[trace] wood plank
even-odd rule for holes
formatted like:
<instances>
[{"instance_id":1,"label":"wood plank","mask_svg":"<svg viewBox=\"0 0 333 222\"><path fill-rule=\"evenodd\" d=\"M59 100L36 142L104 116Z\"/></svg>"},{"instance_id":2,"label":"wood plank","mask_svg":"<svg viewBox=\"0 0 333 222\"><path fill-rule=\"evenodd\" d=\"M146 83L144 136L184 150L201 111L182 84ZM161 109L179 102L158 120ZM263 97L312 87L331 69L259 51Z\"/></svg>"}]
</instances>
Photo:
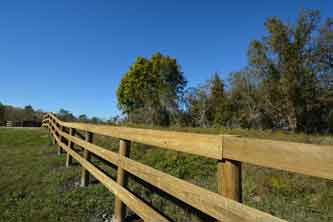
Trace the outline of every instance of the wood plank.
<instances>
[{"instance_id":1,"label":"wood plank","mask_svg":"<svg viewBox=\"0 0 333 222\"><path fill-rule=\"evenodd\" d=\"M85 136L83 135L78 131L77 130L76 134L78 137L84 140L85 140Z\"/></svg>"},{"instance_id":2,"label":"wood plank","mask_svg":"<svg viewBox=\"0 0 333 222\"><path fill-rule=\"evenodd\" d=\"M130 128L103 126L88 124L67 123L59 121L69 127L78 127L82 130L88 129L99 134L106 135L142 143L176 150L218 159L224 158L253 164L261 166L284 170L333 180L333 146L329 145L319 145L268 140L236 137L223 135L222 136L197 134L187 137L175 137L173 133L168 131L159 131L154 135L154 130L134 129ZM222 140L223 155L218 152L222 152L222 148L217 148L218 140ZM185 140L190 141L189 144L185 143L178 143L177 140ZM203 138L199 136L208 137L201 143L197 142ZM52 113L49 118L57 119ZM135 133L126 137L125 133ZM198 149L194 148L196 143L198 143Z\"/></svg>"},{"instance_id":3,"label":"wood plank","mask_svg":"<svg viewBox=\"0 0 333 222\"><path fill-rule=\"evenodd\" d=\"M112 151L104 149L93 144L86 143L78 138L72 137L68 135L63 136L69 139L75 139L75 143L89 150L96 155L121 167L130 173L140 178L166 192L209 215L221 221L261 221L280 222L285 220L283 220L272 216L268 214L246 206L234 201L228 199L218 194L177 178L135 161L125 157L120 156Z\"/></svg>"},{"instance_id":4,"label":"wood plank","mask_svg":"<svg viewBox=\"0 0 333 222\"><path fill-rule=\"evenodd\" d=\"M118 198L116 196L115 203L114 211L115 221L118 222L123 222L125 221L126 213L126 207L122 201ZM126 172L125 171L122 167L118 166L117 173L117 182L119 185L124 187L127 186L128 181L128 177ZM119 149L119 155L122 156L129 156L131 143L130 141L122 140L120 140Z\"/></svg>"},{"instance_id":5,"label":"wood plank","mask_svg":"<svg viewBox=\"0 0 333 222\"><path fill-rule=\"evenodd\" d=\"M68 168L72 163L72 157L67 151L66 160L66 167ZM70 140L68 140L68 147L69 149L73 149L74 147L74 143ZM69 133L71 136L75 136L75 134L76 130L72 128L69 129Z\"/></svg>"},{"instance_id":6,"label":"wood plank","mask_svg":"<svg viewBox=\"0 0 333 222\"><path fill-rule=\"evenodd\" d=\"M122 167L129 172L175 197L211 216L221 221L228 221L232 222L241 221L255 222L260 221L280 222L285 221L268 214L226 198L216 193L212 192L200 187L162 172L128 158L119 157L123 160L120 161Z\"/></svg>"},{"instance_id":7,"label":"wood plank","mask_svg":"<svg viewBox=\"0 0 333 222\"><path fill-rule=\"evenodd\" d=\"M123 187L118 184L101 171L95 166L93 164L86 160L73 150L68 149L66 145L60 141L57 137L55 133L53 135L56 140L58 145L59 145L68 152L69 152L71 156L75 159L84 167L98 180L108 189L118 197L129 207L139 216L145 221L149 221L154 222L154 221L163 222L168 222L168 220L152 208ZM56 127L56 131L59 132L59 131Z\"/></svg>"},{"instance_id":8,"label":"wood plank","mask_svg":"<svg viewBox=\"0 0 333 222\"><path fill-rule=\"evenodd\" d=\"M223 156L226 158L239 161L253 164L272 168L294 172L312 176L315 176L333 180L333 146L298 143L289 142L258 139L254 139L235 137L223 137Z\"/></svg>"},{"instance_id":9,"label":"wood plank","mask_svg":"<svg viewBox=\"0 0 333 222\"><path fill-rule=\"evenodd\" d=\"M90 178L89 172L82 166L81 173L81 187L83 187L88 186ZM90 162L91 158L91 154L88 149L84 149L83 152L83 158L88 161ZM86 132L85 140L89 143L92 143L93 141L93 134L90 132Z\"/></svg>"},{"instance_id":10,"label":"wood plank","mask_svg":"<svg viewBox=\"0 0 333 222\"><path fill-rule=\"evenodd\" d=\"M63 151L61 147L62 146L58 146L58 149L57 154L60 155L64 152ZM60 132L64 131L63 130L63 126L58 127L60 128ZM60 139L62 142L62 138L60 135Z\"/></svg>"},{"instance_id":11,"label":"wood plank","mask_svg":"<svg viewBox=\"0 0 333 222\"><path fill-rule=\"evenodd\" d=\"M109 150L107 150L98 146L94 144L89 143L83 140L73 136L71 136L67 134L63 134L63 135L66 139L70 140L74 143L81 147L88 150L92 153L105 159L116 165L119 165L119 159L118 154Z\"/></svg>"},{"instance_id":12,"label":"wood plank","mask_svg":"<svg viewBox=\"0 0 333 222\"><path fill-rule=\"evenodd\" d=\"M118 127L103 125L98 125L82 123L78 123L62 122L56 117L52 114L49 115L62 125L71 128L75 128L79 130L87 131L102 135L104 135L131 141L145 144L179 151L203 156L216 159L222 159L222 140L221 136L217 135L202 134L194 133L187 133L171 131L154 130L146 129L142 129L123 127Z\"/></svg>"},{"instance_id":13,"label":"wood plank","mask_svg":"<svg viewBox=\"0 0 333 222\"><path fill-rule=\"evenodd\" d=\"M219 193L225 197L232 199L238 202L242 202L242 191L241 170L241 162L231 160L223 159L225 160L218 161L217 181L218 189L218 193Z\"/></svg>"}]
</instances>

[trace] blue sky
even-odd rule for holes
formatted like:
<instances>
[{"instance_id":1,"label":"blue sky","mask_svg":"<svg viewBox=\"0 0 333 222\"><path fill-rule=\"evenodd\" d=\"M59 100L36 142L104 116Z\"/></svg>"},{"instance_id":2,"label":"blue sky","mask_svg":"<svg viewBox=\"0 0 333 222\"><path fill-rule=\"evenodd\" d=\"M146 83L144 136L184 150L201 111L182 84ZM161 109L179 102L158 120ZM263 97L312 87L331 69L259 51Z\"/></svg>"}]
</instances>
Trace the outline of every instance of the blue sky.
<instances>
[{"instance_id":1,"label":"blue sky","mask_svg":"<svg viewBox=\"0 0 333 222\"><path fill-rule=\"evenodd\" d=\"M293 22L302 8L320 9L323 18L329 16L333 17L333 1L315 0L310 1L290 0L225 1L219 0L213 1L182 1L178 0L158 1L136 1L66 0L46 1L24 0L20 1L13 0L0 2L0 102L20 106L28 104L46 111L58 111L61 107L71 111L77 115L82 113L107 118L118 113L116 95L116 90L122 75L126 72L137 56L149 56L158 51L177 58L188 81L190 86L195 86L210 78L213 72L218 71L226 80L229 73L240 69L247 64L246 51L250 41L262 37L265 33L263 22L270 16L278 16L286 21Z\"/></svg>"}]
</instances>

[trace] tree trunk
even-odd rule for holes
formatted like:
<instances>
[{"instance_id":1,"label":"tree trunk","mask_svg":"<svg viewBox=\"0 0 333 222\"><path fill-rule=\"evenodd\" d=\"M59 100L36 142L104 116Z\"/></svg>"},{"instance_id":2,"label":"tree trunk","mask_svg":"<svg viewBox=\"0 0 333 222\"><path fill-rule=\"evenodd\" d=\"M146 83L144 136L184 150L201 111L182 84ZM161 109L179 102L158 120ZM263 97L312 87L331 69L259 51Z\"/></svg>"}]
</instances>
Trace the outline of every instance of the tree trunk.
<instances>
[{"instance_id":1,"label":"tree trunk","mask_svg":"<svg viewBox=\"0 0 333 222\"><path fill-rule=\"evenodd\" d=\"M295 109L293 109L289 111L287 119L288 119L288 128L293 132L295 132L297 129L297 120L296 113Z\"/></svg>"}]
</instances>

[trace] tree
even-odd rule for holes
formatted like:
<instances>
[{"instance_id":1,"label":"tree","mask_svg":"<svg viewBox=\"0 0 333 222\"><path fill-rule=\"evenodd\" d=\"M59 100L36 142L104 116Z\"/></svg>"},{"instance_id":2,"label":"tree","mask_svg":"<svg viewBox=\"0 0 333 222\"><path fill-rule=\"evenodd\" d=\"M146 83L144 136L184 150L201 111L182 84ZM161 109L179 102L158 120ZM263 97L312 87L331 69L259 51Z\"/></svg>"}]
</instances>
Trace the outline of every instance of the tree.
<instances>
[{"instance_id":1,"label":"tree","mask_svg":"<svg viewBox=\"0 0 333 222\"><path fill-rule=\"evenodd\" d=\"M67 122L75 121L76 118L75 117L70 111L66 110L61 108L58 113L59 114L57 114L60 119L64 121L69 121Z\"/></svg>"},{"instance_id":2,"label":"tree","mask_svg":"<svg viewBox=\"0 0 333 222\"><path fill-rule=\"evenodd\" d=\"M223 80L219 77L218 73L214 73L214 74L210 82L210 96L209 100L210 100L211 117L211 121L213 125L218 126L224 126L230 117L229 103L225 94L224 88L224 84Z\"/></svg>"},{"instance_id":3,"label":"tree","mask_svg":"<svg viewBox=\"0 0 333 222\"><path fill-rule=\"evenodd\" d=\"M10 121L21 122L27 120L29 120L42 121L43 111L39 109L38 110L34 110L31 105L28 105L23 108L11 106L12 105L5 105L0 103L0 122L6 121Z\"/></svg>"},{"instance_id":4,"label":"tree","mask_svg":"<svg viewBox=\"0 0 333 222\"><path fill-rule=\"evenodd\" d=\"M205 86L193 87L187 90L185 95L186 105L186 109L187 115L190 120L189 122L191 126L196 127L206 127L204 128L211 126L210 117L210 113L209 94L207 85L203 85Z\"/></svg>"},{"instance_id":5,"label":"tree","mask_svg":"<svg viewBox=\"0 0 333 222\"><path fill-rule=\"evenodd\" d=\"M327 21L318 35L320 18L318 11L310 10L304 10L300 14L294 26L282 22L279 18L275 17L269 18L265 24L268 34L260 41L256 40L251 43L249 50L249 56L250 64L261 85L264 97L266 111L274 115L285 117L289 127L292 131L299 130L304 130L311 126L320 124L321 120L318 112L323 112L323 105L319 100L324 90L320 89L325 84L321 79L322 71L332 77L332 34L327 34L332 32L332 24ZM331 42L327 45L325 41ZM325 68L322 67L325 63Z\"/></svg>"},{"instance_id":6,"label":"tree","mask_svg":"<svg viewBox=\"0 0 333 222\"><path fill-rule=\"evenodd\" d=\"M24 116L25 120L33 120L34 118L34 110L32 106L30 105L28 105L24 107Z\"/></svg>"},{"instance_id":7,"label":"tree","mask_svg":"<svg viewBox=\"0 0 333 222\"><path fill-rule=\"evenodd\" d=\"M81 122L88 122L89 119L88 118L86 114L81 114L80 116L79 114L78 120Z\"/></svg>"},{"instance_id":8,"label":"tree","mask_svg":"<svg viewBox=\"0 0 333 222\"><path fill-rule=\"evenodd\" d=\"M93 117L92 116L91 121L93 124L98 124L102 122L102 120L97 117Z\"/></svg>"},{"instance_id":9,"label":"tree","mask_svg":"<svg viewBox=\"0 0 333 222\"><path fill-rule=\"evenodd\" d=\"M265 106L263 102L264 93L262 87L258 84L258 80L253 73L254 71L248 67L244 69L237 72L231 73L229 82L231 86L229 104L229 108L232 114L230 120L229 125L233 126L249 128L257 128L264 129L271 128L273 124L273 121L270 114L265 110ZM279 121L279 118L276 119Z\"/></svg>"},{"instance_id":10,"label":"tree","mask_svg":"<svg viewBox=\"0 0 333 222\"><path fill-rule=\"evenodd\" d=\"M118 104L120 109L126 114L131 122L142 123L146 123L158 125L168 125L175 120L179 111L178 104L183 93L186 82L180 67L177 63L176 59L157 53L148 59L139 56L122 79L117 91Z\"/></svg>"},{"instance_id":11,"label":"tree","mask_svg":"<svg viewBox=\"0 0 333 222\"><path fill-rule=\"evenodd\" d=\"M193 120L188 122L193 126L208 127L217 126L221 126L225 125L230 118L231 112L229 103L228 99L225 94L224 89L224 84L223 80L219 77L218 73L214 73L211 79L206 82L205 84L198 87L193 87L188 90L185 95L186 105L187 118Z\"/></svg>"}]
</instances>

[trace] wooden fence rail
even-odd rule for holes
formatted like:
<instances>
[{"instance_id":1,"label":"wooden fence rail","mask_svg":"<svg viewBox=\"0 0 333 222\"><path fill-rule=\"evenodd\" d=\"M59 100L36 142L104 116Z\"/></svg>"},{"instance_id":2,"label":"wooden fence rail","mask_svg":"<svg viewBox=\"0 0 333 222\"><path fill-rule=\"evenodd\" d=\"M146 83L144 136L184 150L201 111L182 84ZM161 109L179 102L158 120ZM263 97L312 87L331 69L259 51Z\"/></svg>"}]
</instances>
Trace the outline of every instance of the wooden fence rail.
<instances>
[{"instance_id":1,"label":"wooden fence rail","mask_svg":"<svg viewBox=\"0 0 333 222\"><path fill-rule=\"evenodd\" d=\"M81 186L86 186L89 182L89 174L91 174L112 192L116 196L115 207L115 217L118 222L124 221L126 205L145 221L161 222L170 220L126 189L127 173L134 175L152 185L214 218L219 221L229 221L270 222L285 221L269 214L241 204L241 161L262 166L284 170L333 180L333 147L308 144L286 142L243 138L230 135L211 135L131 128L66 122L60 121L53 113L47 113L44 117L43 126L47 127L60 153L64 150L67 152L66 166L69 167L73 158L82 165ZM218 193L212 192L133 160L129 156L131 142L135 142L202 156L218 160ZM90 162L91 153L117 166L117 182L112 179ZM119 153L108 150L94 144L93 139L94 134L104 135L120 139ZM78 154L73 148L75 143L83 149L83 155ZM79 131L85 131L86 135L82 135Z\"/></svg>"}]
</instances>

